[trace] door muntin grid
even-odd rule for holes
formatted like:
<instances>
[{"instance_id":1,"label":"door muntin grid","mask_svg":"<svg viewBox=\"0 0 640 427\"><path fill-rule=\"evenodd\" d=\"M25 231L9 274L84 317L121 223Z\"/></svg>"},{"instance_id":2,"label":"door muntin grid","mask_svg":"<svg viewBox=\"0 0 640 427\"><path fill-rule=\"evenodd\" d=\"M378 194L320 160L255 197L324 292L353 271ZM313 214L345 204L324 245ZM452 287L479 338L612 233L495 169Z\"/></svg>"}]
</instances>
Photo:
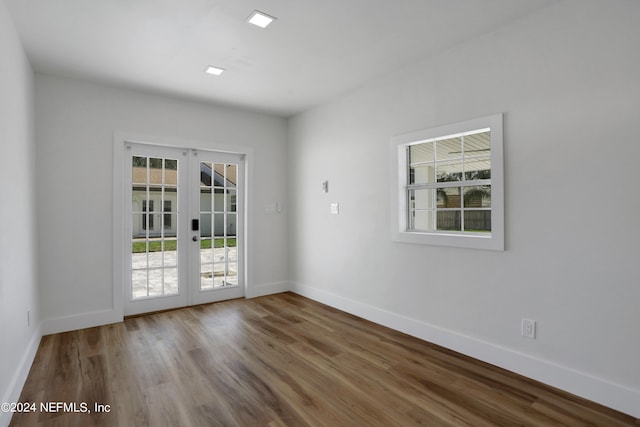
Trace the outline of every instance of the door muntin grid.
<instances>
[{"instance_id":1,"label":"door muntin grid","mask_svg":"<svg viewBox=\"0 0 640 427\"><path fill-rule=\"evenodd\" d=\"M238 211L237 207L238 197L238 164L234 163L211 162L201 161L200 165L200 240L200 291L206 291L238 286L239 263L238 256Z\"/></svg>"},{"instance_id":2,"label":"door muntin grid","mask_svg":"<svg viewBox=\"0 0 640 427\"><path fill-rule=\"evenodd\" d=\"M179 295L178 278L178 185L179 176L178 172L179 162L175 159L154 156L132 155L131 204L131 277L130 300Z\"/></svg>"}]
</instances>

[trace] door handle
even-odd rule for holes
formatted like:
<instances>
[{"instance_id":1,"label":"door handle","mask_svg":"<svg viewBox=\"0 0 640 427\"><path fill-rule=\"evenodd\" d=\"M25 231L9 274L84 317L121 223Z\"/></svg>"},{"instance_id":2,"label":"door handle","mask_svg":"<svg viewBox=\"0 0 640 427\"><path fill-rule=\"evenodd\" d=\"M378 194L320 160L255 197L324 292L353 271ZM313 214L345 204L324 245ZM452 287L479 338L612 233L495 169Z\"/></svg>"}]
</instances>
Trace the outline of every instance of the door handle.
<instances>
[{"instance_id":1,"label":"door handle","mask_svg":"<svg viewBox=\"0 0 640 427\"><path fill-rule=\"evenodd\" d=\"M196 235L195 234L192 238L193 241L196 242L199 240L198 236Z\"/></svg>"}]
</instances>

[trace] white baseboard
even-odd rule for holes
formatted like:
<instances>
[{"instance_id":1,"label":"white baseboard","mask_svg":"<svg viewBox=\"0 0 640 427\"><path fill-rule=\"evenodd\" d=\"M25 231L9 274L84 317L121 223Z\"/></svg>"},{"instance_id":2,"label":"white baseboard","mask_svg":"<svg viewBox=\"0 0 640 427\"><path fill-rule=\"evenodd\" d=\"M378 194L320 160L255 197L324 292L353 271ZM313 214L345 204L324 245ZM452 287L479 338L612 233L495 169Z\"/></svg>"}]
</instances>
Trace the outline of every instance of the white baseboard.
<instances>
[{"instance_id":1,"label":"white baseboard","mask_svg":"<svg viewBox=\"0 0 640 427\"><path fill-rule=\"evenodd\" d=\"M34 333L14 375L6 390L3 390L4 394L0 403L5 402L19 402L19 398L39 347L42 335L41 329L39 326L34 332ZM12 417L12 413L0 411L0 426L8 426Z\"/></svg>"},{"instance_id":2,"label":"white baseboard","mask_svg":"<svg viewBox=\"0 0 640 427\"><path fill-rule=\"evenodd\" d=\"M123 321L123 313L113 309L104 310L48 319L43 321L42 332L45 335L70 331L121 322ZM287 280L283 282L266 283L250 287L246 292L246 298L252 298L276 293L285 292L290 290L290 284Z\"/></svg>"},{"instance_id":3,"label":"white baseboard","mask_svg":"<svg viewBox=\"0 0 640 427\"><path fill-rule=\"evenodd\" d=\"M366 304L320 289L293 282L290 290L301 295L371 321L469 356L552 386L640 419L640 390L633 389L548 361L540 359L471 337L467 336Z\"/></svg>"},{"instance_id":4,"label":"white baseboard","mask_svg":"<svg viewBox=\"0 0 640 427\"><path fill-rule=\"evenodd\" d=\"M246 294L246 298L253 298L273 294L285 292L289 291L291 288L291 284L287 280L282 282L277 282L261 284L253 286L247 289Z\"/></svg>"},{"instance_id":5,"label":"white baseboard","mask_svg":"<svg viewBox=\"0 0 640 427\"><path fill-rule=\"evenodd\" d=\"M123 321L123 314L112 309L104 310L50 319L43 321L42 331L44 335L70 331L99 326Z\"/></svg>"}]
</instances>

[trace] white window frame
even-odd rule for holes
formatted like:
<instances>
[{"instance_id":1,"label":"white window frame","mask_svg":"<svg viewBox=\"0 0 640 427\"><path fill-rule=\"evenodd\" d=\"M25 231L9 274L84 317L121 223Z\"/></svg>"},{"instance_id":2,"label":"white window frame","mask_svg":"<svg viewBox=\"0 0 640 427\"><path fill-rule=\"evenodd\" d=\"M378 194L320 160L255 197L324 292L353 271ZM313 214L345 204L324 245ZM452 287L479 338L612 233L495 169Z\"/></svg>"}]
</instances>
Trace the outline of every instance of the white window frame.
<instances>
[{"instance_id":1,"label":"white window frame","mask_svg":"<svg viewBox=\"0 0 640 427\"><path fill-rule=\"evenodd\" d=\"M503 251L504 247L504 182L503 159L503 114L493 115L394 136L391 141L391 237L393 241L405 243L448 246ZM490 150L491 170L491 233L486 233L435 231L412 231L408 229L408 205L407 188L409 176L407 151L409 146L452 135L460 134L486 128L490 128L491 134Z\"/></svg>"}]
</instances>

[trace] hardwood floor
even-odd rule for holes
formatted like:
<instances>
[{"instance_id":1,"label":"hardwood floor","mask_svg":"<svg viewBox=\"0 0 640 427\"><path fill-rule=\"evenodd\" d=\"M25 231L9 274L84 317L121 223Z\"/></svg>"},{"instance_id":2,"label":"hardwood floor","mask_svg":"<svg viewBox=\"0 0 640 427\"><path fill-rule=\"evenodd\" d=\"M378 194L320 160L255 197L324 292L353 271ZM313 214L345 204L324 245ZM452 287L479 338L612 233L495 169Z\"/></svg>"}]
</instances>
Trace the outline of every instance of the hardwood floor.
<instances>
[{"instance_id":1,"label":"hardwood floor","mask_svg":"<svg viewBox=\"0 0 640 427\"><path fill-rule=\"evenodd\" d=\"M128 319L122 323L43 337L20 401L37 403L36 413L15 413L11 425L16 426L366 426L496 426L526 425L531 426L640 426L638 420L514 374L380 326L288 292L250 300L236 300ZM59 412L43 412L39 404L50 402L75 403L76 407L57 407ZM109 412L96 412L94 404L108 405Z\"/></svg>"}]
</instances>

